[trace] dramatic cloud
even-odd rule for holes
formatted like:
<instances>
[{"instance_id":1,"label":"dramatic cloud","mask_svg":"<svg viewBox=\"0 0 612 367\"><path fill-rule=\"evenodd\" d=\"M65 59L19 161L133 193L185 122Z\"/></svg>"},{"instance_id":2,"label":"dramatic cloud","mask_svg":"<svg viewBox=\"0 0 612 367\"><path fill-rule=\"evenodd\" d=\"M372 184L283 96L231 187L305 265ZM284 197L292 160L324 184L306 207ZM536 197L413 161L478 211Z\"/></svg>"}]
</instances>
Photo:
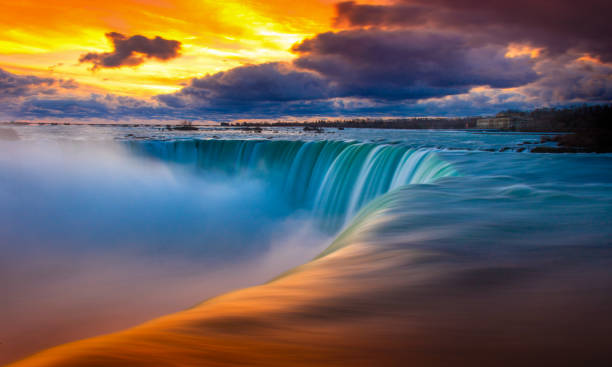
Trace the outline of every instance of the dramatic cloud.
<instances>
[{"instance_id":1,"label":"dramatic cloud","mask_svg":"<svg viewBox=\"0 0 612 367\"><path fill-rule=\"evenodd\" d=\"M298 71L283 63L267 63L256 65L248 65L200 78L193 79L188 87L183 89L183 93L209 99L234 101L283 101L319 99L329 97L328 85L326 81L314 73Z\"/></svg>"},{"instance_id":2,"label":"dramatic cloud","mask_svg":"<svg viewBox=\"0 0 612 367\"><path fill-rule=\"evenodd\" d=\"M2 111L0 111L3 115L9 114L19 109L22 104L29 99L43 98L53 98L64 93L76 90L79 86L75 81L71 80L58 79L45 77L45 78L32 75L19 75L8 72L0 68L0 102L2 102Z\"/></svg>"},{"instance_id":3,"label":"dramatic cloud","mask_svg":"<svg viewBox=\"0 0 612 367\"><path fill-rule=\"evenodd\" d=\"M544 1L519 0L511 1L471 0L400 0L390 5L376 5L358 4L352 1L342 2L337 5L336 24L363 27L388 27L444 29L471 34L476 37L501 43L518 42L544 47L551 53L563 53L569 50L574 50L601 56L604 61L612 61L612 24L609 20L609 16L612 12L612 3L608 0L586 0L582 1L568 0Z\"/></svg>"},{"instance_id":4,"label":"dramatic cloud","mask_svg":"<svg viewBox=\"0 0 612 367\"><path fill-rule=\"evenodd\" d=\"M279 118L293 116L448 116L490 114L509 108L524 109L582 103L609 103L612 99L612 27L605 17L610 7L607 1L585 0L582 8L568 0L558 0L554 4L521 0L511 2L471 0L398 0L384 5L367 5L350 1L338 3L336 23L344 29L318 34L295 44L290 50L296 55L293 61L245 65L190 80L180 91L141 99L67 91L77 87L72 82L32 76L20 76L0 71L0 98L5 100L5 110L20 116L35 118L166 119L188 119L228 120L242 118ZM177 41L109 33L107 36L114 46L113 52L84 54L80 61L92 63L94 69L138 65L149 59L168 60L179 55L181 44Z\"/></svg>"},{"instance_id":5,"label":"dramatic cloud","mask_svg":"<svg viewBox=\"0 0 612 367\"><path fill-rule=\"evenodd\" d=\"M136 117L140 118L153 119L158 118L160 114L167 118L170 116L162 109L158 109L155 105L139 99L109 94L105 95L91 94L83 96L64 96L52 98L31 98L24 101L19 107L19 115L31 118L76 118L74 119L102 118L113 120L129 117Z\"/></svg>"},{"instance_id":6,"label":"dramatic cloud","mask_svg":"<svg viewBox=\"0 0 612 367\"><path fill-rule=\"evenodd\" d=\"M419 115L466 115L496 112L503 109L560 106L579 103L612 103L612 23L608 18L612 11L612 2L605 0L506 1L498 0L356 0L336 3L335 30L315 34L288 47L298 34L313 34L315 27L303 32L255 31L258 41L249 45L258 49L249 57L242 50L248 38L223 35L190 37L188 59L162 76L142 67L137 73L115 70L112 80L98 74L83 80L93 84L81 88L70 80L11 74L0 70L0 100L3 106L2 114L28 118L92 118L195 119L228 120L234 118L279 118L291 116ZM80 61L95 69L135 66L153 60L170 60L179 56L183 45L176 40L113 32L106 35L112 48L107 52L90 52L81 56ZM172 83L183 82L187 71L200 76L208 70L225 70L187 81L178 92L149 96L159 90L174 90ZM49 75L79 75L68 71L69 67L60 63L49 69ZM129 99L104 91L124 85L114 91L142 96ZM214 53L218 42L231 46L231 52ZM283 52L272 55L264 44L274 44L273 49L284 48ZM293 61L269 62L280 59L287 60L287 50L294 53ZM139 83L144 89L134 91L134 83ZM252 63L231 68L238 62Z\"/></svg>"},{"instance_id":7,"label":"dramatic cloud","mask_svg":"<svg viewBox=\"0 0 612 367\"><path fill-rule=\"evenodd\" d=\"M0 69L0 99L4 99L22 97L38 94L54 94L56 91L55 87L63 83L52 78L42 78L30 75L17 75ZM66 85L70 85L74 82L70 82Z\"/></svg>"},{"instance_id":8,"label":"dramatic cloud","mask_svg":"<svg viewBox=\"0 0 612 367\"><path fill-rule=\"evenodd\" d=\"M360 111L386 103L390 104L465 93L475 86L490 86L494 88L505 88L526 85L537 78L530 57L506 58L506 47L482 44L476 45L461 36L441 33L394 30L352 30L335 33L324 33L295 45L293 49L299 56L293 64L273 63L245 66L195 79L178 93L157 96L159 101L172 108L195 108L206 113L267 113L280 115L311 112L317 115L337 111L350 112L351 108ZM358 102L359 99L373 100Z\"/></svg>"},{"instance_id":9,"label":"dramatic cloud","mask_svg":"<svg viewBox=\"0 0 612 367\"><path fill-rule=\"evenodd\" d=\"M317 101L334 97L335 93L327 80L312 72L298 70L290 64L282 63L266 63L257 65L247 65L199 78L192 79L189 85L177 93L157 96L157 100L172 108L193 108L206 113L225 113L229 114L242 113L276 113L283 114L296 109L305 113L309 112L318 113L322 105ZM326 107L330 103L323 103ZM317 105L313 110L312 105Z\"/></svg>"},{"instance_id":10,"label":"dramatic cloud","mask_svg":"<svg viewBox=\"0 0 612 367\"><path fill-rule=\"evenodd\" d=\"M542 77L535 83L529 85L521 89L525 94L534 97L539 103L554 104L591 102L591 103L609 103L612 99L612 64L604 64L597 60L588 58L577 58L572 55L564 55L560 57L542 60L537 67Z\"/></svg>"},{"instance_id":11,"label":"dramatic cloud","mask_svg":"<svg viewBox=\"0 0 612 367\"><path fill-rule=\"evenodd\" d=\"M32 119L66 118L81 119L122 119L129 117L142 119L169 118L181 116L181 113L147 100L109 94L100 94L92 93L72 80L39 77L31 75L18 75L0 69L0 101L2 105L0 112L0 118L5 119L23 118Z\"/></svg>"},{"instance_id":12,"label":"dramatic cloud","mask_svg":"<svg viewBox=\"0 0 612 367\"><path fill-rule=\"evenodd\" d=\"M463 93L476 86L489 86L495 88L504 88L521 86L537 79L529 57L506 58L506 47L483 44L475 44L470 39L457 35L446 33L409 30L387 30L369 29L323 33L294 46L293 50L299 54L299 58L294 63L299 67L318 72L336 85L341 96L371 98L393 100L430 98Z\"/></svg>"},{"instance_id":13,"label":"dramatic cloud","mask_svg":"<svg viewBox=\"0 0 612 367\"><path fill-rule=\"evenodd\" d=\"M135 35L129 38L121 33L111 32L105 35L112 43L114 48L112 52L100 53L88 53L81 56L79 60L82 63L93 63L93 69L102 68L116 68L124 66L136 66L144 63L146 59L169 60L178 57L182 44L178 41L164 39L158 36L152 39L146 37L141 35Z\"/></svg>"}]
</instances>

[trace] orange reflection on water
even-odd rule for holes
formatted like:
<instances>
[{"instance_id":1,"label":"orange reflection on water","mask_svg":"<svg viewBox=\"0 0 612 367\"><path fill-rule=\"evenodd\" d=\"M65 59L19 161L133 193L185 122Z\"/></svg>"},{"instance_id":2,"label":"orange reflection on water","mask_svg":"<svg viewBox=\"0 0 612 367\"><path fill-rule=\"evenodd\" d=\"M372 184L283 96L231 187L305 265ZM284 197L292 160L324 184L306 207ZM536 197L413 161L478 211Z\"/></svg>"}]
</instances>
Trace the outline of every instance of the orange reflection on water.
<instances>
[{"instance_id":1,"label":"orange reflection on water","mask_svg":"<svg viewBox=\"0 0 612 367\"><path fill-rule=\"evenodd\" d=\"M570 364L607 359L605 329L596 318L606 313L605 302L600 302L610 284L605 278L576 276L555 271L536 270L529 266L498 266L468 259L457 259L455 255L441 251L427 251L401 243L363 243L352 244L305 265L270 283L216 297L188 310L152 321L127 331L60 346L25 359L13 366L223 366L237 365L284 366L326 365L330 366L415 365L513 365L563 362ZM580 295L578 284L590 283L590 296ZM580 329L579 342L575 331Z\"/></svg>"}]
</instances>

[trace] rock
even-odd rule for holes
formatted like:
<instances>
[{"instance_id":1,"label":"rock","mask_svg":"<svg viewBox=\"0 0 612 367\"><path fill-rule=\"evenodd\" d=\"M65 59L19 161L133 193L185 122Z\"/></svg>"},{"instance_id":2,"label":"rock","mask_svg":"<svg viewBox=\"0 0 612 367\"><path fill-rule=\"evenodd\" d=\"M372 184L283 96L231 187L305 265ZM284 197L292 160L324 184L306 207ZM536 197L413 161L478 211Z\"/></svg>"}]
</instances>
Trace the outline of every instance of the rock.
<instances>
[{"instance_id":1,"label":"rock","mask_svg":"<svg viewBox=\"0 0 612 367\"><path fill-rule=\"evenodd\" d=\"M612 132L610 129L600 128L595 128L593 129L583 129L571 134L567 134L551 136L544 136L541 138L541 142L556 142L558 145L557 152L569 153L574 152L582 152L605 153L612 152Z\"/></svg>"},{"instance_id":2,"label":"rock","mask_svg":"<svg viewBox=\"0 0 612 367\"><path fill-rule=\"evenodd\" d=\"M532 149L530 152L535 153L574 153L585 152L585 150L577 149L579 148L567 147L556 147L544 146L540 146Z\"/></svg>"},{"instance_id":3,"label":"rock","mask_svg":"<svg viewBox=\"0 0 612 367\"><path fill-rule=\"evenodd\" d=\"M194 131L199 130L197 127L189 125L181 125L171 128L171 130L186 131Z\"/></svg>"},{"instance_id":4,"label":"rock","mask_svg":"<svg viewBox=\"0 0 612 367\"><path fill-rule=\"evenodd\" d=\"M258 126L254 126L256 127L243 127L239 128L239 130L252 132L257 133L262 133L263 129L260 127Z\"/></svg>"},{"instance_id":5,"label":"rock","mask_svg":"<svg viewBox=\"0 0 612 367\"><path fill-rule=\"evenodd\" d=\"M303 129L303 131L313 132L318 133L322 133L325 131L322 128L314 126L305 126Z\"/></svg>"}]
</instances>

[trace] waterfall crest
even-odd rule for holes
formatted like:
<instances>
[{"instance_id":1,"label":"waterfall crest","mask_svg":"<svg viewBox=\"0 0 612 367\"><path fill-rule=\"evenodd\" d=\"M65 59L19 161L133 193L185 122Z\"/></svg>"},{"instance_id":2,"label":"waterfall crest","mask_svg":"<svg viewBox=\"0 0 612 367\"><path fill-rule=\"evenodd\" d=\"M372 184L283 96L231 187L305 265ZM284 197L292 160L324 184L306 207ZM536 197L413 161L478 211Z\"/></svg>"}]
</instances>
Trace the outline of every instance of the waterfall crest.
<instances>
[{"instance_id":1,"label":"waterfall crest","mask_svg":"<svg viewBox=\"0 0 612 367\"><path fill-rule=\"evenodd\" d=\"M225 140L186 140L182 141L135 141L125 142L132 152L189 167L197 170L228 175L243 175L262 178L278 189L282 190L291 206L297 209L309 210L321 221L322 227L333 232L344 225L363 207L374 198L407 184L422 184L431 183L440 178L457 175L456 170L431 150L410 148L403 145L367 143L340 141L309 141Z\"/></svg>"}]
</instances>

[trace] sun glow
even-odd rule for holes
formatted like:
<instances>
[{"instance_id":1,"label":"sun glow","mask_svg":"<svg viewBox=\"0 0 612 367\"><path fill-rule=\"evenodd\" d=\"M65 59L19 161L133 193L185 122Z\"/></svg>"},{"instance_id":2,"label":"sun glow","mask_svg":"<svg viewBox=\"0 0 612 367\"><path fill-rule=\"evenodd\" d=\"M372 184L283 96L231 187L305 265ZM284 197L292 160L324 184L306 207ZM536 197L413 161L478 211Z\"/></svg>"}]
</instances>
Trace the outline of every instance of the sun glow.
<instances>
[{"instance_id":1,"label":"sun glow","mask_svg":"<svg viewBox=\"0 0 612 367\"><path fill-rule=\"evenodd\" d=\"M533 59L539 57L543 49L541 48L534 48L527 45L514 44L510 44L504 57L510 58L514 58L527 56Z\"/></svg>"},{"instance_id":2,"label":"sun glow","mask_svg":"<svg viewBox=\"0 0 612 367\"><path fill-rule=\"evenodd\" d=\"M245 64L289 60L294 56L289 52L291 45L306 37L328 29L333 13L332 3L323 0L294 5L288 10L285 2L273 0L231 1L220 3L209 0L161 0L147 1L139 0L113 1L95 4L95 12L89 9L94 5L86 1L60 0L49 2L27 0L3 4L3 11L0 15L0 68L16 73L24 73L64 79L73 79L80 84L104 91L122 95L144 96L176 91L191 77L213 73ZM91 70L91 64L79 64L79 56L88 52L109 52L113 48L104 34L111 31L132 35L139 34L149 37L159 36L182 43L181 56L165 62L152 60L136 67Z\"/></svg>"}]
</instances>

